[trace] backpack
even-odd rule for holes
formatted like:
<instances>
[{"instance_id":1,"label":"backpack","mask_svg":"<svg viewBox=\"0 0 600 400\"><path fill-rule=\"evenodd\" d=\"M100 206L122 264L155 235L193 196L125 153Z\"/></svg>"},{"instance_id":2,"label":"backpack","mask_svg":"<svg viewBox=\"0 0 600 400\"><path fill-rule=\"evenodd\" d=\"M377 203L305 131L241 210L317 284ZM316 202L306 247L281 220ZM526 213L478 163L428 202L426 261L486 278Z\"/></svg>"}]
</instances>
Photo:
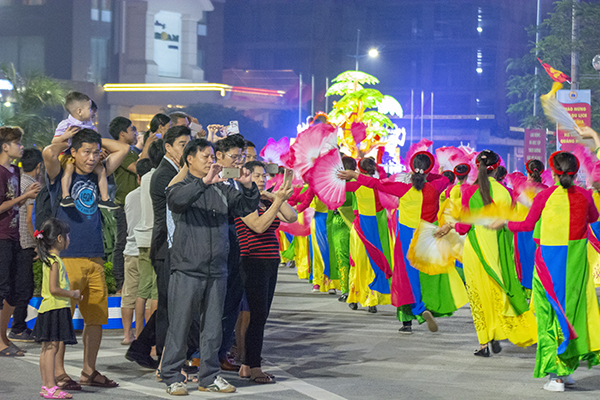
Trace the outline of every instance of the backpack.
<instances>
[{"instance_id":1,"label":"backpack","mask_svg":"<svg viewBox=\"0 0 600 400\"><path fill-rule=\"evenodd\" d=\"M39 230L45 221L50 218L56 216L60 203L60 199L57 198L54 206L52 203L50 194L48 186L44 186L38 193L34 201L33 209L32 218L33 225L36 230Z\"/></svg>"}]
</instances>

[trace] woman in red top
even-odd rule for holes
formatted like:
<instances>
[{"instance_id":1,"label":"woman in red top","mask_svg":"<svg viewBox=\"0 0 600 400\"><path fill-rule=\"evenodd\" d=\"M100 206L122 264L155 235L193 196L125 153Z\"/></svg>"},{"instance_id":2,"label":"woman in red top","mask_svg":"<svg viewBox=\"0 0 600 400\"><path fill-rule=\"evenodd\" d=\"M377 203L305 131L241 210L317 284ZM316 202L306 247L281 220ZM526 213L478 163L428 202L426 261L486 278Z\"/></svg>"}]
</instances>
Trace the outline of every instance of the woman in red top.
<instances>
[{"instance_id":1,"label":"woman in red top","mask_svg":"<svg viewBox=\"0 0 600 400\"><path fill-rule=\"evenodd\" d=\"M236 218L236 226L241 255L241 274L250 311L250 322L246 332L245 345L246 352L244 361L239 372L240 376L249 377L253 382L261 384L275 383L273 376L265 374L261 368L261 355L264 333L264 329L274 294L277 277L277 272L280 261L279 244L275 232L281 221L292 223L297 220L297 215L293 208L286 202L293 193L291 184L283 184L275 193L265 192L266 174L263 163L258 161L247 162L244 167L252 172L252 179L261 192L261 201L257 211L242 218Z\"/></svg>"}]
</instances>

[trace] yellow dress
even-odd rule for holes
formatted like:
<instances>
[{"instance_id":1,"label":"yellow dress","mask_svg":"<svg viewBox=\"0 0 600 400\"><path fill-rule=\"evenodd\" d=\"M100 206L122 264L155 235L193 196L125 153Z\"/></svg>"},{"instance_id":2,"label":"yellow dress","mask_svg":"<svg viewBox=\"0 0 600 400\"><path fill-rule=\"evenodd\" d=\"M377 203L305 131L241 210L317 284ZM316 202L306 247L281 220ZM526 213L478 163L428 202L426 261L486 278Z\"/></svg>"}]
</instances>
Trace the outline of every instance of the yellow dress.
<instances>
[{"instance_id":1,"label":"yellow dress","mask_svg":"<svg viewBox=\"0 0 600 400\"><path fill-rule=\"evenodd\" d=\"M340 290L340 282L338 278L333 280L324 274L325 267L325 263L329 263L329 254L323 254L323 251L329 251L327 240L327 235L326 228L324 232L323 217L326 221L328 208L315 196L310 206L315 209L315 216L311 223L312 268L312 281L313 285L319 285L320 292L327 292L331 289L335 289ZM322 249L320 243L326 247Z\"/></svg>"},{"instance_id":2,"label":"yellow dress","mask_svg":"<svg viewBox=\"0 0 600 400\"><path fill-rule=\"evenodd\" d=\"M508 339L513 343L522 347L529 346L537 342L537 328L535 316L531 310L524 311L521 315L517 315L509 300L507 295L499 285L486 271L468 236L463 251L463 267L472 315L478 338L480 344L485 344L493 340L501 340ZM485 261L502 281L503 277L500 262L499 245L497 233L481 225L473 225L471 228L474 232ZM493 201L500 210L508 216L511 206L511 197L507 189L491 177L490 184ZM477 191L473 196L480 196Z\"/></svg>"}]
</instances>

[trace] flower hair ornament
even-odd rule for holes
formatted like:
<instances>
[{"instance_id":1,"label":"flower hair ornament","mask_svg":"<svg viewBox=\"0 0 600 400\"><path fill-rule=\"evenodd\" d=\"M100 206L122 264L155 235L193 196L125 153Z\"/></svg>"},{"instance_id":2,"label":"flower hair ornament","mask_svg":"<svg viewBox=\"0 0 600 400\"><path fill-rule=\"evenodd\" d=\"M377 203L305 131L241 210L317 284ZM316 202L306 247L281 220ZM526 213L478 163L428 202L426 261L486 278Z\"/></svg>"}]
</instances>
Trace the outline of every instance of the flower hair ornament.
<instances>
[{"instance_id":1,"label":"flower hair ornament","mask_svg":"<svg viewBox=\"0 0 600 400\"><path fill-rule=\"evenodd\" d=\"M39 240L43 239L43 230L35 230L34 233L34 237L37 239L41 239Z\"/></svg>"},{"instance_id":2,"label":"flower hair ornament","mask_svg":"<svg viewBox=\"0 0 600 400\"><path fill-rule=\"evenodd\" d=\"M564 151L556 151L550 156L549 161L549 165L551 169L555 174L559 176L564 174L565 173L570 176L574 175L578 172L580 165L579 160L575 157L577 164L575 171L570 171L566 172L560 170L555 166L554 161L555 156L561 153L568 153Z\"/></svg>"},{"instance_id":3,"label":"flower hair ornament","mask_svg":"<svg viewBox=\"0 0 600 400\"><path fill-rule=\"evenodd\" d=\"M501 164L501 160L499 156L497 154L498 160L494 164L486 166L487 171L491 171L498 168ZM481 160L487 160L488 156L488 155L484 153L496 154L489 150L483 150L480 154L480 156ZM477 169L478 167L479 169L480 161L480 160L476 160Z\"/></svg>"},{"instance_id":4,"label":"flower hair ornament","mask_svg":"<svg viewBox=\"0 0 600 400\"><path fill-rule=\"evenodd\" d=\"M526 169L529 174L533 174L536 171L540 173L544 171L543 167L541 171L537 168L533 168L533 170L530 165L533 160L534 162L534 159L531 159L527 161L526 165Z\"/></svg>"},{"instance_id":5,"label":"flower hair ornament","mask_svg":"<svg viewBox=\"0 0 600 400\"><path fill-rule=\"evenodd\" d=\"M410 164L411 170L416 173L427 174L433 169L435 162L434 156L429 152L427 151L419 151L414 154L411 159ZM418 168L414 168L413 163L416 157L421 154L425 155L429 158L430 162L430 163L429 167L424 170Z\"/></svg>"}]
</instances>

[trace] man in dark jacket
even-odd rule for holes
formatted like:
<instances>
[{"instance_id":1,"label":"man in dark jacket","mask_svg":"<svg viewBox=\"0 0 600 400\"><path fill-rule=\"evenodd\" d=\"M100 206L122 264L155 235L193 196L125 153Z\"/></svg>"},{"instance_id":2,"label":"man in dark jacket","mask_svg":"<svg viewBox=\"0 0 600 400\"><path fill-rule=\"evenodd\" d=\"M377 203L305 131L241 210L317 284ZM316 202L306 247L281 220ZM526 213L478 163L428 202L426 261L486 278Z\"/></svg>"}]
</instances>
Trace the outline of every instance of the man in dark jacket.
<instances>
[{"instance_id":1,"label":"man in dark jacket","mask_svg":"<svg viewBox=\"0 0 600 400\"><path fill-rule=\"evenodd\" d=\"M195 313L199 312L201 321L200 344L202 359L199 372L199 390L204 391L232 393L236 389L219 376L220 368L218 354L222 336L221 320L227 285L227 263L229 252L228 213L244 217L257 209L260 196L258 189L252 182L250 172L245 169L239 181L241 191L224 184L219 175L223 166L214 163L215 157L211 143L203 139L194 139L186 147L183 154L186 165L171 182L167 190L167 204L173 215L175 226L171 256L171 276L169 284L169 325L162 364L161 373L169 394L178 395L187 394L184 376L179 372L185 360L186 336Z\"/></svg>"}]
</instances>

